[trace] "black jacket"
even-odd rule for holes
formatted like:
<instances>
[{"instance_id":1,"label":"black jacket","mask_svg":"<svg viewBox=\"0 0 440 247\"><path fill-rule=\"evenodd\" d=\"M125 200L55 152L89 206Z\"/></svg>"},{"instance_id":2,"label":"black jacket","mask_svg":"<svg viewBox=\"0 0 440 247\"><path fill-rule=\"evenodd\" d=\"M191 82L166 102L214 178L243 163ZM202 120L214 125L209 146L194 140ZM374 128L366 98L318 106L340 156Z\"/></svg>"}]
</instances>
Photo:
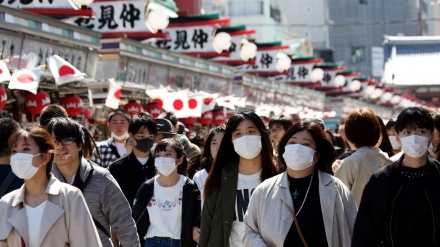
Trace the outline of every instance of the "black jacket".
<instances>
[{"instance_id":1,"label":"black jacket","mask_svg":"<svg viewBox=\"0 0 440 247\"><path fill-rule=\"evenodd\" d=\"M190 178L185 178L185 182L183 187L182 202L182 228L180 238L180 247L194 247L198 245L193 239L192 231L194 226L200 227L200 210L201 205L200 196L200 192L196 184ZM141 242L141 246L145 245L144 237L148 230L150 223L147 206L153 195L154 189L154 177L142 185L136 195L136 202L133 206L132 216L136 223L137 229Z\"/></svg>"},{"instance_id":2,"label":"black jacket","mask_svg":"<svg viewBox=\"0 0 440 247\"><path fill-rule=\"evenodd\" d=\"M156 172L155 169L154 158L150 151L149 158L145 166L140 163L136 157L133 152L132 152L116 160L109 166L109 170L120 186L123 193L127 199L132 208L133 201L140 186L144 183L149 179L155 176Z\"/></svg>"},{"instance_id":3,"label":"black jacket","mask_svg":"<svg viewBox=\"0 0 440 247\"><path fill-rule=\"evenodd\" d=\"M395 246L396 238L396 222L392 220L392 213L395 206L394 202L398 195L402 187L402 181L401 174L403 155L400 160L393 163L379 170L372 175L364 190L353 232L352 247L365 246ZM427 165L429 170L428 175L428 183L426 192L426 196L431 206L431 212L433 216L433 225L426 227L433 227L434 236L433 237L435 246L440 246L440 202L440 163L432 159L428 158Z\"/></svg>"}]
</instances>

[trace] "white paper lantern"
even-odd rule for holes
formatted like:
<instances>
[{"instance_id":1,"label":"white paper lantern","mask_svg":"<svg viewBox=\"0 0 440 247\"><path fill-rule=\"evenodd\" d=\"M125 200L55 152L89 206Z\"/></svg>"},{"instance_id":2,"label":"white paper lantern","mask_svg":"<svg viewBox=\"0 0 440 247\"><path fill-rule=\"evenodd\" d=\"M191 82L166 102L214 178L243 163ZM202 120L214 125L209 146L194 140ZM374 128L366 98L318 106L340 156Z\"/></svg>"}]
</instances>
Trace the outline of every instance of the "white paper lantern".
<instances>
[{"instance_id":1,"label":"white paper lantern","mask_svg":"<svg viewBox=\"0 0 440 247\"><path fill-rule=\"evenodd\" d=\"M391 98L390 102L393 104L397 104L401 101L401 97L399 95L395 95Z\"/></svg>"},{"instance_id":2,"label":"white paper lantern","mask_svg":"<svg viewBox=\"0 0 440 247\"><path fill-rule=\"evenodd\" d=\"M214 50L218 53L222 53L222 51L226 50L230 50L229 49L232 44L232 40L231 35L225 32L220 32L216 34L213 41L213 46Z\"/></svg>"},{"instance_id":3,"label":"white paper lantern","mask_svg":"<svg viewBox=\"0 0 440 247\"><path fill-rule=\"evenodd\" d=\"M72 0L74 4L75 3L77 5L91 5L89 4L93 3L94 0Z\"/></svg>"},{"instance_id":4,"label":"white paper lantern","mask_svg":"<svg viewBox=\"0 0 440 247\"><path fill-rule=\"evenodd\" d=\"M277 55L276 67L279 72L282 72L288 70L291 66L291 60L287 54L279 52Z\"/></svg>"},{"instance_id":5,"label":"white paper lantern","mask_svg":"<svg viewBox=\"0 0 440 247\"><path fill-rule=\"evenodd\" d=\"M240 49L240 54L241 58L245 61L247 61L250 59L254 58L257 54L257 48L256 44L255 44L251 42L247 42L242 45Z\"/></svg>"},{"instance_id":6,"label":"white paper lantern","mask_svg":"<svg viewBox=\"0 0 440 247\"><path fill-rule=\"evenodd\" d=\"M334 79L334 83L336 87L340 87L344 86L345 82L345 76L341 75L337 75Z\"/></svg>"},{"instance_id":7,"label":"white paper lantern","mask_svg":"<svg viewBox=\"0 0 440 247\"><path fill-rule=\"evenodd\" d=\"M373 93L373 94L369 96L373 99L377 99L380 98L383 94L384 93L382 89L378 88L376 88Z\"/></svg>"},{"instance_id":8,"label":"white paper lantern","mask_svg":"<svg viewBox=\"0 0 440 247\"><path fill-rule=\"evenodd\" d=\"M321 81L324 77L324 73L326 72L320 68L315 68L314 70L313 68L311 75L311 79L313 82L317 82Z\"/></svg>"},{"instance_id":9,"label":"white paper lantern","mask_svg":"<svg viewBox=\"0 0 440 247\"><path fill-rule=\"evenodd\" d=\"M350 90L354 92L360 90L361 86L361 82L358 80L354 80L350 82L349 86Z\"/></svg>"},{"instance_id":10,"label":"white paper lantern","mask_svg":"<svg viewBox=\"0 0 440 247\"><path fill-rule=\"evenodd\" d=\"M364 93L366 96L369 96L373 94L376 88L374 85L371 85L367 86L367 87Z\"/></svg>"},{"instance_id":11,"label":"white paper lantern","mask_svg":"<svg viewBox=\"0 0 440 247\"><path fill-rule=\"evenodd\" d=\"M393 95L391 92L386 92L381 96L380 101L383 103L385 103L391 100Z\"/></svg>"},{"instance_id":12,"label":"white paper lantern","mask_svg":"<svg viewBox=\"0 0 440 247\"><path fill-rule=\"evenodd\" d=\"M167 14L162 10L158 9L154 9L149 12L146 17L146 25L149 30L153 33L157 33L159 30L163 30L164 29L168 26L169 22L169 18Z\"/></svg>"}]
</instances>

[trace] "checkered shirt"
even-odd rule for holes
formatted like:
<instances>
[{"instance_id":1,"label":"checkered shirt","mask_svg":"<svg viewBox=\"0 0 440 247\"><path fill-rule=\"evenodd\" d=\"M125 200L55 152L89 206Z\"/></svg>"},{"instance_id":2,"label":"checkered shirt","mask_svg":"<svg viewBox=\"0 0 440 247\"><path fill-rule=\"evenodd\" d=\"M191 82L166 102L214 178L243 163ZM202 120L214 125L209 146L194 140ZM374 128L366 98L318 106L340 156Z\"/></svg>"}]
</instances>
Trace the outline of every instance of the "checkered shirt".
<instances>
[{"instance_id":1,"label":"checkered shirt","mask_svg":"<svg viewBox=\"0 0 440 247\"><path fill-rule=\"evenodd\" d=\"M107 168L111 163L117 159L118 159L119 155L114 154L114 153L109 145L110 142L116 148L113 138L110 138L110 139L97 143L97 146L96 146L99 151L101 155L102 156L99 156L95 149L93 154L92 161L101 166Z\"/></svg>"}]
</instances>

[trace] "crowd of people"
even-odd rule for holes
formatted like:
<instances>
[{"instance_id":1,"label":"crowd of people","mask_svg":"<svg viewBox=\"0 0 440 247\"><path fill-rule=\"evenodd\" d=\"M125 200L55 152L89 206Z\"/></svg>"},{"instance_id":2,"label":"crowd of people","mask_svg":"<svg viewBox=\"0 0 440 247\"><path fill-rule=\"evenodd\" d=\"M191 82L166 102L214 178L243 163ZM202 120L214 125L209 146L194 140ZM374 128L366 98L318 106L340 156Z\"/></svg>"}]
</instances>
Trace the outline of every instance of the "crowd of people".
<instances>
[{"instance_id":1,"label":"crowd of people","mask_svg":"<svg viewBox=\"0 0 440 247\"><path fill-rule=\"evenodd\" d=\"M295 122L288 115L273 116L267 124L253 111L238 111L226 123L210 129L206 136L202 134L186 135L188 129L169 111L156 118L145 112L132 117L122 110L113 111L108 116L109 139L96 142L85 127L69 117L60 105L50 105L44 108L39 118L39 125L25 129L12 119L0 118L0 247L70 246L75 247L113 246L134 247L199 247L330 246L440 246L440 162L440 113L421 107L404 108L396 118L385 122L368 108L356 109L348 115L336 131L327 130L323 119L305 119Z\"/></svg>"}]
</instances>

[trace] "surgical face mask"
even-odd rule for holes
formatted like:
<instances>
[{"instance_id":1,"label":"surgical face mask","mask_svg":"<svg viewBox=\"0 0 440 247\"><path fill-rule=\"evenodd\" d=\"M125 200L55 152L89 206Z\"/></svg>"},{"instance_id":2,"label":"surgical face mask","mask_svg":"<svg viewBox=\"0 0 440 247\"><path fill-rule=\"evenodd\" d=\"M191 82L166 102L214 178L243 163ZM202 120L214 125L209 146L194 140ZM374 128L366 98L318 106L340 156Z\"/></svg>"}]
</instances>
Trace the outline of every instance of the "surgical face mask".
<instances>
[{"instance_id":1,"label":"surgical face mask","mask_svg":"<svg viewBox=\"0 0 440 247\"><path fill-rule=\"evenodd\" d=\"M124 133L123 135L119 136L112 132L111 134L112 138L113 138L120 141L125 140L129 137L129 136L128 132Z\"/></svg>"},{"instance_id":2,"label":"surgical face mask","mask_svg":"<svg viewBox=\"0 0 440 247\"><path fill-rule=\"evenodd\" d=\"M309 147L299 144L290 144L285 146L285 150L282 156L283 156L284 160L286 164L290 169L298 171L306 169L313 165L313 162L315 150L314 150Z\"/></svg>"},{"instance_id":3,"label":"surgical face mask","mask_svg":"<svg viewBox=\"0 0 440 247\"><path fill-rule=\"evenodd\" d=\"M254 159L261 151L262 147L261 140L261 136L253 135L245 135L243 136L238 138L233 141L234 149L237 154L243 158L248 159Z\"/></svg>"},{"instance_id":4,"label":"surgical face mask","mask_svg":"<svg viewBox=\"0 0 440 247\"><path fill-rule=\"evenodd\" d=\"M13 155L12 154L10 161L11 168L15 175L20 178L23 179L29 179L33 177L38 171L40 167L35 167L32 165L33 157L40 155L41 154L32 155L34 154L22 153L17 153Z\"/></svg>"},{"instance_id":5,"label":"surgical face mask","mask_svg":"<svg viewBox=\"0 0 440 247\"><path fill-rule=\"evenodd\" d=\"M397 142L396 136L388 136L391 143L393 149L396 150L400 149L401 145Z\"/></svg>"},{"instance_id":6,"label":"surgical face mask","mask_svg":"<svg viewBox=\"0 0 440 247\"><path fill-rule=\"evenodd\" d=\"M162 157L159 157L155 158L155 165L158 172L164 176L169 176L176 168L176 159L172 158Z\"/></svg>"},{"instance_id":7,"label":"surgical face mask","mask_svg":"<svg viewBox=\"0 0 440 247\"><path fill-rule=\"evenodd\" d=\"M149 138L143 138L141 139L136 139L135 138L136 142L135 148L140 151L145 153L146 152L150 151L153 146L154 142L154 140Z\"/></svg>"},{"instance_id":8,"label":"surgical face mask","mask_svg":"<svg viewBox=\"0 0 440 247\"><path fill-rule=\"evenodd\" d=\"M411 136L401 137L400 139L402 144L402 148L404 152L404 154L409 156L413 158L419 158L425 154L426 154L428 150L429 138L427 137L416 135L409 135Z\"/></svg>"}]
</instances>

